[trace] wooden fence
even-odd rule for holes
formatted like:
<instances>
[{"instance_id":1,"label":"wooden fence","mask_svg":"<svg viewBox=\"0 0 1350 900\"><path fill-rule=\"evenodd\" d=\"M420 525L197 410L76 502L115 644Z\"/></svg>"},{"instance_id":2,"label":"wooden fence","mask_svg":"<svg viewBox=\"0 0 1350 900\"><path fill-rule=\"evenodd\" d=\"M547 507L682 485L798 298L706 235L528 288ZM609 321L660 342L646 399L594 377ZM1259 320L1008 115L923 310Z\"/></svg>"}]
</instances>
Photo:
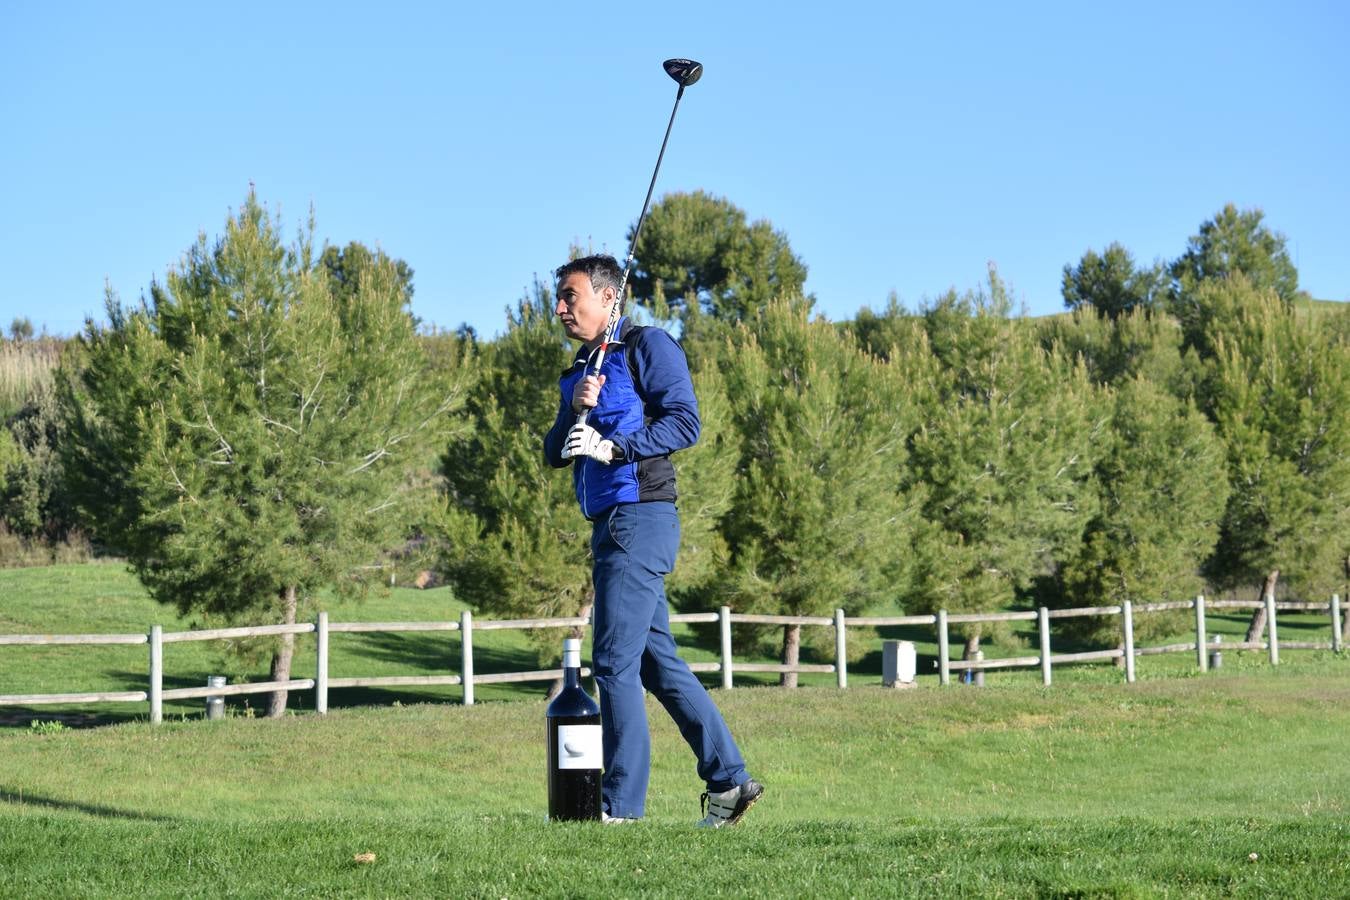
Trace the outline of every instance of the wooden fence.
<instances>
[{"instance_id":1,"label":"wooden fence","mask_svg":"<svg viewBox=\"0 0 1350 900\"><path fill-rule=\"evenodd\" d=\"M1137 658L1156 654L1194 652L1199 670L1208 670L1208 650L1267 650L1271 665L1279 664L1279 650L1321 649L1343 652L1340 599L1334 594L1328 603L1278 602L1269 594L1263 601L1184 601L1084 608L953 615L942 609L935 615L846 617L842 608L829 617L736 614L724 606L717 612L670 615L671 623L720 623L720 662L691 662L694 672L720 672L722 688L732 689L734 673L835 673L838 688L847 688L847 628L933 625L937 630L939 683L949 685L951 672L1039 666L1044 685L1051 685L1053 665L1124 658L1125 681L1135 682ZM0 645L86 645L149 644L149 683L147 691L0 695L0 706L89 703L149 702L151 722L161 722L163 701L306 690L315 691L315 711L326 714L330 688L386 686L462 685L462 703L474 704L474 685L555 680L562 676L561 669L475 675L473 660L473 634L477 631L588 626L585 617L475 621L466 609L458 622L330 622L324 611L311 623L168 632L155 624L148 634L0 635ZM286 680L163 690L163 645L169 643L308 633L316 634L316 677ZM461 640L461 674L333 678L329 671L329 635L333 633L459 631ZM731 626L735 624L830 626L835 632L836 663L787 665L733 662ZM1038 621L1039 655L985 660L950 660L949 628L951 624L1021 620ZM1122 649L1053 654L1051 644L1050 620L1086 616L1121 616ZM1134 646L1134 614L1179 609L1194 609L1196 641L1142 648ZM1257 609L1265 605L1267 616L1265 641L1223 643L1207 639L1206 609ZM1329 613L1331 629L1330 641L1278 641L1276 616L1279 609Z\"/></svg>"}]
</instances>

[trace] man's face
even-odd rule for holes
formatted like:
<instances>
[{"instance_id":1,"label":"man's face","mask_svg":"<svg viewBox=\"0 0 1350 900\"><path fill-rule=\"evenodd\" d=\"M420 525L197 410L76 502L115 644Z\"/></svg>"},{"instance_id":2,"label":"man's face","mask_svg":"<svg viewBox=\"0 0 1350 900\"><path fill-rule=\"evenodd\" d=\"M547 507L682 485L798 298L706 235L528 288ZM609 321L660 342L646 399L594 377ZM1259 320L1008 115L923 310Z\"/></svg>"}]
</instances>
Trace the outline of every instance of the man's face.
<instances>
[{"instance_id":1,"label":"man's face","mask_svg":"<svg viewBox=\"0 0 1350 900\"><path fill-rule=\"evenodd\" d=\"M558 286L555 310L569 337L588 343L603 336L615 295L613 287L607 287L599 292L595 291L588 277L583 273L570 273Z\"/></svg>"}]
</instances>

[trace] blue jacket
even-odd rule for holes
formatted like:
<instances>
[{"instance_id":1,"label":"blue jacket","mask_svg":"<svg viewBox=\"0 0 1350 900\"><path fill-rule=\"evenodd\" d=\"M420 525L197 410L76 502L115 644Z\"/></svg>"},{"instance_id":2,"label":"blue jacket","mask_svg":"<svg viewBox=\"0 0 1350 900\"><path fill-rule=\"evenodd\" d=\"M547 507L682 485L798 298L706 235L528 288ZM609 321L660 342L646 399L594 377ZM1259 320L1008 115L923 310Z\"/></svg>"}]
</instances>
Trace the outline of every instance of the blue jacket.
<instances>
[{"instance_id":1,"label":"blue jacket","mask_svg":"<svg viewBox=\"0 0 1350 900\"><path fill-rule=\"evenodd\" d=\"M608 465L581 456L573 467L574 484L581 510L588 519L594 519L616 504L676 499L675 471L669 454L695 444L700 428L697 404L685 355L678 343L660 328L634 326L625 316L616 330L616 337L608 346L602 369L606 379L599 396L599 404L588 416L588 424L614 443L618 456ZM544 442L545 455L551 465L558 469L575 461L560 456L566 435L577 419L570 405L575 386L586 373L593 353L582 346L570 368L560 378L561 399L557 417Z\"/></svg>"}]
</instances>

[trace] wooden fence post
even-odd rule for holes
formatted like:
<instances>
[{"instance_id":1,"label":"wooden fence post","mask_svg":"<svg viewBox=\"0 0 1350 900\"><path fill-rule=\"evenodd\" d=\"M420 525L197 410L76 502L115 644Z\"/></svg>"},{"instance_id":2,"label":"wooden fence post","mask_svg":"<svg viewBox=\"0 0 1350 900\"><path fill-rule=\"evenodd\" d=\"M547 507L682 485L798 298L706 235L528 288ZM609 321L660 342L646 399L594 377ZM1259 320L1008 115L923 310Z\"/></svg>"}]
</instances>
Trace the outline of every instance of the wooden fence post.
<instances>
[{"instance_id":1,"label":"wooden fence post","mask_svg":"<svg viewBox=\"0 0 1350 900\"><path fill-rule=\"evenodd\" d=\"M949 685L949 657L947 610L940 609L937 616L938 638L938 657L940 685Z\"/></svg>"},{"instance_id":2,"label":"wooden fence post","mask_svg":"<svg viewBox=\"0 0 1350 900\"><path fill-rule=\"evenodd\" d=\"M1331 598L1330 607L1333 634L1332 639L1332 647L1334 652L1339 653L1343 651L1342 626L1342 622L1339 595L1333 594Z\"/></svg>"},{"instance_id":3,"label":"wooden fence post","mask_svg":"<svg viewBox=\"0 0 1350 900\"><path fill-rule=\"evenodd\" d=\"M149 636L149 689L150 721L155 724L162 723L163 660L162 639L162 626L153 624Z\"/></svg>"},{"instance_id":4,"label":"wooden fence post","mask_svg":"<svg viewBox=\"0 0 1350 900\"><path fill-rule=\"evenodd\" d=\"M1205 601L1203 595L1197 595L1194 602L1196 629L1196 640L1197 662L1199 669L1203 672L1208 671L1207 640L1207 634L1205 614Z\"/></svg>"},{"instance_id":5,"label":"wooden fence post","mask_svg":"<svg viewBox=\"0 0 1350 900\"><path fill-rule=\"evenodd\" d=\"M1265 602L1267 617L1267 628L1269 643L1269 660L1272 665L1279 665L1279 656L1276 621L1275 599L1273 593L1266 593Z\"/></svg>"},{"instance_id":6,"label":"wooden fence post","mask_svg":"<svg viewBox=\"0 0 1350 900\"><path fill-rule=\"evenodd\" d=\"M985 682L985 673L983 669L970 670L972 675L971 681L972 685L979 687L983 687ZM978 650L974 653L973 660L981 663L984 659L984 654L982 650Z\"/></svg>"},{"instance_id":7,"label":"wooden fence post","mask_svg":"<svg viewBox=\"0 0 1350 900\"><path fill-rule=\"evenodd\" d=\"M472 629L472 612L466 608L461 615L460 628L462 644L462 670L461 675L463 691L463 705L474 705L473 670Z\"/></svg>"},{"instance_id":8,"label":"wooden fence post","mask_svg":"<svg viewBox=\"0 0 1350 900\"><path fill-rule=\"evenodd\" d=\"M1134 683L1136 679L1134 637L1132 602L1125 599L1122 604L1124 640L1124 657L1127 683Z\"/></svg>"},{"instance_id":9,"label":"wooden fence post","mask_svg":"<svg viewBox=\"0 0 1350 900\"><path fill-rule=\"evenodd\" d=\"M326 714L328 705L328 615L326 611L320 611L318 615L316 626L316 650L315 711L320 714Z\"/></svg>"},{"instance_id":10,"label":"wooden fence post","mask_svg":"<svg viewBox=\"0 0 1350 900\"><path fill-rule=\"evenodd\" d=\"M1040 637L1041 666L1043 685L1048 686L1052 683L1050 652L1050 646L1049 611L1047 607L1040 607L1038 616Z\"/></svg>"},{"instance_id":11,"label":"wooden fence post","mask_svg":"<svg viewBox=\"0 0 1350 900\"><path fill-rule=\"evenodd\" d=\"M843 689L847 687L847 665L845 623L845 614L843 609L837 608L834 615L834 625L836 633L836 671L838 688Z\"/></svg>"},{"instance_id":12,"label":"wooden fence post","mask_svg":"<svg viewBox=\"0 0 1350 900\"><path fill-rule=\"evenodd\" d=\"M721 660L722 688L730 690L733 684L732 644L731 637L731 613L730 606L720 606L719 616L721 647Z\"/></svg>"}]
</instances>

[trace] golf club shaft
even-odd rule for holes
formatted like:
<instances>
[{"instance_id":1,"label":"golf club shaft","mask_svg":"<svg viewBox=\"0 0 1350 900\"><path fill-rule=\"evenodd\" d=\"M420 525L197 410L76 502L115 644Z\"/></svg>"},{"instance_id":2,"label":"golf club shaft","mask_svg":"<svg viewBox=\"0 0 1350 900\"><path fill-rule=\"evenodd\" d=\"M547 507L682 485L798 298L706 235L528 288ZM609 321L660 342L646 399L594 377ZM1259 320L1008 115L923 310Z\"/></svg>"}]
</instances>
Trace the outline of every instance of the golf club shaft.
<instances>
[{"instance_id":1,"label":"golf club shaft","mask_svg":"<svg viewBox=\"0 0 1350 900\"><path fill-rule=\"evenodd\" d=\"M682 83L677 90L677 95L663 139L654 170L628 251L618 293L608 319L605 331L595 357L591 374L598 375L601 370L608 345L613 339L615 330L621 317L625 299L626 285L634 263L634 254L650 202L684 88ZM585 424L590 410L584 410L579 415L577 420L579 424Z\"/></svg>"}]
</instances>

